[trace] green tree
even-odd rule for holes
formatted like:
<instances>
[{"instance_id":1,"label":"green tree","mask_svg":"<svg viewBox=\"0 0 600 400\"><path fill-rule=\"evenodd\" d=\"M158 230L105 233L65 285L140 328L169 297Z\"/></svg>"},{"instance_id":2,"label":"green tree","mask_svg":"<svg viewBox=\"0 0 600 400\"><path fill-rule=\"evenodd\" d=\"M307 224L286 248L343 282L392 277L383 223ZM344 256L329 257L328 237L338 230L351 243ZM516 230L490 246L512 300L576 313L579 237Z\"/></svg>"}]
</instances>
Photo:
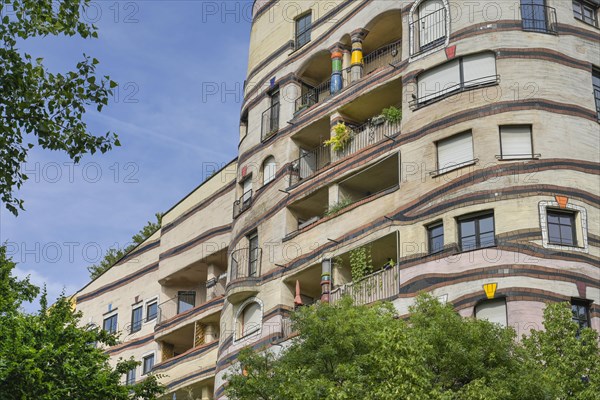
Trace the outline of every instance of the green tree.
<instances>
[{"instance_id":1,"label":"green tree","mask_svg":"<svg viewBox=\"0 0 600 400\"><path fill-rule=\"evenodd\" d=\"M90 274L92 280L97 278L114 265L127 254L149 237L161 227L162 219L162 213L155 213L156 222L149 221L138 233L132 236L132 240L130 244L123 248L112 248L108 249L101 261L97 264L92 265L87 268Z\"/></svg>"},{"instance_id":2,"label":"green tree","mask_svg":"<svg viewBox=\"0 0 600 400\"><path fill-rule=\"evenodd\" d=\"M21 167L27 160L28 151L36 145L44 149L63 151L76 163L86 154L107 151L120 143L112 131L98 137L90 133L83 117L90 107L100 112L108 102L116 83L107 76L100 77L96 76L97 59L85 55L73 70L60 73L52 73L43 65L43 59L24 52L18 47L21 42L31 38L53 36L64 36L86 38L97 38L97 27L83 21L80 14L90 5L90 0L55 1L49 0L0 0L0 15L2 19L0 26L0 148L0 197L8 210L16 215L23 207L23 200L15 197L14 191L20 188L27 178Z\"/></svg>"},{"instance_id":3,"label":"green tree","mask_svg":"<svg viewBox=\"0 0 600 400\"><path fill-rule=\"evenodd\" d=\"M534 332L519 342L513 329L470 318L463 318L454 311L451 305L442 305L430 296L420 295L413 307L408 320L399 319L391 305L355 306L347 297L335 305L324 304L302 308L292 316L293 326L298 335L291 345L276 355L273 349L265 351L243 350L237 368L228 378L227 394L231 400L360 399L387 400L405 399L474 400L517 400L597 399L600 365L597 332L584 328L577 339L577 326L571 321L570 308L565 304L548 305L545 315L546 332Z\"/></svg>"},{"instance_id":4,"label":"green tree","mask_svg":"<svg viewBox=\"0 0 600 400\"><path fill-rule=\"evenodd\" d=\"M139 363L132 360L120 360L115 368L111 368L108 362L109 356L96 345L115 345L118 338L96 327L81 328L81 313L75 312L68 298L61 296L55 304L48 308L45 289L42 293L39 313L26 314L19 310L23 301L33 301L40 289L29 283L28 279L19 281L10 274L16 265L6 255L6 249L0 246L0 286L2 293L0 300L0 399L15 400L131 400L136 399L153 400L164 391L156 376L151 375L141 382L130 386L121 385L124 374Z\"/></svg>"}]
</instances>

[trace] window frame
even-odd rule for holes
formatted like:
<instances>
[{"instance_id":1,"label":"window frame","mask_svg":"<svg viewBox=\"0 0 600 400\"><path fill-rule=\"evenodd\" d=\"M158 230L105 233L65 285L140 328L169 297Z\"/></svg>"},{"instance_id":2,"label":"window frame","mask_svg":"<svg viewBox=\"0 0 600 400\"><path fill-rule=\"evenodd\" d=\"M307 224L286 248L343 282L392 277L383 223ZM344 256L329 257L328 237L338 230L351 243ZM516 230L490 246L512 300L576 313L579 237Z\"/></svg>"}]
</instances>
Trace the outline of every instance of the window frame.
<instances>
[{"instance_id":1,"label":"window frame","mask_svg":"<svg viewBox=\"0 0 600 400\"><path fill-rule=\"evenodd\" d=\"M461 252L465 252L494 247L497 246L495 223L495 215L494 210L487 210L457 217L457 225L459 247ZM493 244L482 246L481 241L480 221L491 216L492 218L492 231L494 240ZM463 232L462 223L470 222L475 221L475 247L471 248L463 248ZM482 234L490 233L488 230Z\"/></svg>"},{"instance_id":2,"label":"window frame","mask_svg":"<svg viewBox=\"0 0 600 400\"><path fill-rule=\"evenodd\" d=\"M436 164L437 170L431 172L431 175L435 177L473 164L479 161L475 157L475 149L472 130L467 130L446 137L438 140L434 142L436 149ZM471 153L473 158L469 160L459 163L453 166L446 167L440 166L439 150L439 146L441 142L447 141L458 136L470 134L471 140Z\"/></svg>"},{"instance_id":3,"label":"window frame","mask_svg":"<svg viewBox=\"0 0 600 400\"><path fill-rule=\"evenodd\" d=\"M578 246L577 229L577 211L567 210L556 209L551 207L546 209L546 220L548 232L548 243L552 245L561 246L576 247ZM563 216L568 215L570 222L571 233L571 237L572 243L565 243L564 244L560 227L565 226L559 222L558 224L550 222L549 218L550 214L559 215ZM561 242L552 241L550 237L550 225L558 225L559 229L560 238Z\"/></svg>"},{"instance_id":4,"label":"window frame","mask_svg":"<svg viewBox=\"0 0 600 400\"><path fill-rule=\"evenodd\" d=\"M146 375L150 373L154 367L155 363L155 353L153 352L151 353L143 356L142 359L142 376ZM146 368L147 364L146 365L146 361L151 359L152 360L152 364L149 369Z\"/></svg>"},{"instance_id":5,"label":"window frame","mask_svg":"<svg viewBox=\"0 0 600 400\"><path fill-rule=\"evenodd\" d=\"M118 332L118 313L113 313L107 316L103 316L103 322L102 329L107 332L113 334ZM106 327L106 321L115 318L114 326L114 330L111 329L107 330ZM111 327L112 329L112 325L111 323Z\"/></svg>"},{"instance_id":6,"label":"window frame","mask_svg":"<svg viewBox=\"0 0 600 400\"><path fill-rule=\"evenodd\" d=\"M127 370L126 376L125 385L128 386L134 385L136 382L136 371L137 367L135 367L128 371Z\"/></svg>"},{"instance_id":7,"label":"window frame","mask_svg":"<svg viewBox=\"0 0 600 400\"><path fill-rule=\"evenodd\" d=\"M600 123L600 68L593 66L592 69L592 88L594 97L596 112L597 110L597 118ZM598 85L594 84L595 79L596 81L597 79Z\"/></svg>"},{"instance_id":8,"label":"window frame","mask_svg":"<svg viewBox=\"0 0 600 400\"><path fill-rule=\"evenodd\" d=\"M300 15L294 19L294 49L298 50L303 47L307 44L311 42L312 38L312 28L313 24L312 17L312 10L311 10ZM299 26L301 21L309 19L309 23L305 25L304 30L299 31ZM300 37L308 36L305 42L300 43Z\"/></svg>"},{"instance_id":9,"label":"window frame","mask_svg":"<svg viewBox=\"0 0 600 400\"><path fill-rule=\"evenodd\" d=\"M141 303L134 304L132 308L131 314L131 318L130 333L131 334L138 332L141 330L144 322L144 304L140 302ZM137 328L136 330L135 314L138 309L140 312L140 318L138 322L137 320Z\"/></svg>"},{"instance_id":10,"label":"window frame","mask_svg":"<svg viewBox=\"0 0 600 400\"><path fill-rule=\"evenodd\" d=\"M263 186L265 186L274 181L276 177L277 173L277 165L275 157L271 155L269 155L269 156L265 158L262 164L263 180ZM268 163L266 162L271 160L272 158L272 163L274 166L273 175L268 177L270 178L267 180L267 176L266 174Z\"/></svg>"},{"instance_id":11,"label":"window frame","mask_svg":"<svg viewBox=\"0 0 600 400\"><path fill-rule=\"evenodd\" d=\"M181 290L177 292L177 315L188 311L196 307L197 306L196 302L197 294L196 296L196 291L192 290ZM181 296L185 296L183 295L192 295L194 304L189 308L185 310L181 311ZM188 304L189 306L189 303L185 303Z\"/></svg>"},{"instance_id":12,"label":"window frame","mask_svg":"<svg viewBox=\"0 0 600 400\"><path fill-rule=\"evenodd\" d=\"M570 319L578 324L579 330L586 328L591 328L591 317L590 308L592 302L588 300L577 298L572 298L570 303L571 303L572 318ZM583 320L580 318L573 315L574 307L580 308L585 308L585 315ZM586 326L582 326L582 321L586 323ZM578 311L577 315L579 316L580 314Z\"/></svg>"},{"instance_id":13,"label":"window frame","mask_svg":"<svg viewBox=\"0 0 600 400\"><path fill-rule=\"evenodd\" d=\"M534 159L538 158L534 152L533 129L533 124L508 124L506 125L499 125L498 131L499 135L500 145L500 152L499 159L500 161L515 160L525 160ZM516 155L504 154L502 140L502 128L516 128L518 127L529 127L529 131L531 152L530 157L524 154L523 157L515 157L520 155Z\"/></svg>"},{"instance_id":14,"label":"window frame","mask_svg":"<svg viewBox=\"0 0 600 400\"><path fill-rule=\"evenodd\" d=\"M573 10L573 14L575 19L582 22L586 24L597 28L599 27L598 20L598 12L599 8L585 1L579 0L572 0ZM592 11L593 19L591 22L587 19L584 12L586 8L591 11ZM580 10L577 13L575 10L576 4Z\"/></svg>"},{"instance_id":15,"label":"window frame","mask_svg":"<svg viewBox=\"0 0 600 400\"><path fill-rule=\"evenodd\" d=\"M498 296L492 299L485 298L481 300L476 303L473 310L473 314L476 320L485 320L492 323L497 324L496 322L493 322L486 319L481 319L477 318L478 310L480 306L487 305L494 303L502 303L505 313L504 317L505 325L499 324L501 326L505 327L505 328L509 326L508 309L508 304L507 300L505 296Z\"/></svg>"},{"instance_id":16,"label":"window frame","mask_svg":"<svg viewBox=\"0 0 600 400\"><path fill-rule=\"evenodd\" d=\"M421 30L419 26L421 5L427 1L425 0L418 0L413 3L408 14L409 30L409 61L415 61L441 50L449 44L451 29L450 6L448 0L441 0L443 6L445 19L445 36L443 36L443 40L439 40L428 43L425 45L421 45L420 34Z\"/></svg>"},{"instance_id":17,"label":"window frame","mask_svg":"<svg viewBox=\"0 0 600 400\"><path fill-rule=\"evenodd\" d=\"M248 261L247 270L249 278L256 277L258 274L259 251L260 245L258 233L259 232L255 231L247 235L248 243ZM255 239L256 246L255 251L257 253L256 258L253 259L253 251L252 244ZM254 265L254 270L252 269Z\"/></svg>"},{"instance_id":18,"label":"window frame","mask_svg":"<svg viewBox=\"0 0 600 400\"><path fill-rule=\"evenodd\" d=\"M440 252L444 250L444 225L442 220L438 220L427 225L426 224L428 249L427 250L428 254L435 254ZM440 237L442 238L442 247L436 250L434 249L433 244L433 240ZM434 237L432 235L433 230L441 227L441 234Z\"/></svg>"},{"instance_id":19,"label":"window frame","mask_svg":"<svg viewBox=\"0 0 600 400\"><path fill-rule=\"evenodd\" d=\"M158 297L156 297L145 301L144 306L145 317L144 318L145 323L149 323L154 321L158 319L158 311L159 313ZM153 318L149 319L150 315L148 312L148 308L153 305L156 305L156 313L155 313Z\"/></svg>"},{"instance_id":20,"label":"window frame","mask_svg":"<svg viewBox=\"0 0 600 400\"><path fill-rule=\"evenodd\" d=\"M259 298L255 297L250 297L241 303L238 308L235 314L234 318L234 343L248 338L255 335L259 335L262 331L264 315L264 304ZM260 312L260 318L259 323L257 329L244 335L244 330L243 315L245 310L253 304L257 304L259 308Z\"/></svg>"}]
</instances>

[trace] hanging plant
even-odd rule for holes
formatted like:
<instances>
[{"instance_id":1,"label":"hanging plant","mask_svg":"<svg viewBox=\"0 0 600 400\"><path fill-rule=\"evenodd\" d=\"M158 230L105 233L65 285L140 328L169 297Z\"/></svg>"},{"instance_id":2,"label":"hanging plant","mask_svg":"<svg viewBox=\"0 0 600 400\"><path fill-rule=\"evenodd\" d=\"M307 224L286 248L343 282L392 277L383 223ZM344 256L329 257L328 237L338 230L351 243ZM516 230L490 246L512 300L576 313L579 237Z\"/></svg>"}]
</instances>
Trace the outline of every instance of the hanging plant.
<instances>
[{"instance_id":1,"label":"hanging plant","mask_svg":"<svg viewBox=\"0 0 600 400\"><path fill-rule=\"evenodd\" d=\"M332 128L332 137L324 142L325 145L330 146L336 151L342 151L350 141L352 132L350 128L346 126L344 122L340 122Z\"/></svg>"},{"instance_id":2,"label":"hanging plant","mask_svg":"<svg viewBox=\"0 0 600 400\"><path fill-rule=\"evenodd\" d=\"M350 266L351 270L352 280L355 284L362 279L373 272L373 266L371 252L370 248L364 247L366 246L362 246L355 249L350 252Z\"/></svg>"},{"instance_id":3,"label":"hanging plant","mask_svg":"<svg viewBox=\"0 0 600 400\"><path fill-rule=\"evenodd\" d=\"M389 107L382 110L382 114L386 121L391 124L395 124L401 121L402 119L402 110L394 106Z\"/></svg>"}]
</instances>

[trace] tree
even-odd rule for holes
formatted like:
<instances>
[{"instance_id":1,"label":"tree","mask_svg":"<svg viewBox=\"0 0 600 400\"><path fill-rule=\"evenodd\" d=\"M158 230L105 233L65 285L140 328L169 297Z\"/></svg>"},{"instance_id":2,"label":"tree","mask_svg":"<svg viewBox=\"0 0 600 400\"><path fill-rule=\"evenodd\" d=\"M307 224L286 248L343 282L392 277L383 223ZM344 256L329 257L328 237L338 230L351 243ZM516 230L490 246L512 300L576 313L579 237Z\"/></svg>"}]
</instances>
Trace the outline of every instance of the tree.
<instances>
[{"instance_id":1,"label":"tree","mask_svg":"<svg viewBox=\"0 0 600 400\"><path fill-rule=\"evenodd\" d=\"M0 15L2 19L0 26L0 128L0 197L9 211L16 215L23 209L23 200L16 198L13 191L20 188L27 178L21 167L26 162L28 153L36 144L44 149L63 151L76 163L86 154L98 152L106 153L114 146L120 146L117 136L110 131L100 137L91 134L83 118L88 108L94 108L99 112L103 109L117 84L107 76L96 77L97 59L85 55L73 70L60 73L52 73L44 65L42 60L20 50L17 44L29 38L64 35L70 37L97 38L97 30L95 26L82 21L81 14L90 4L90 0L55 1L49 0L0 0Z\"/></svg>"},{"instance_id":2,"label":"tree","mask_svg":"<svg viewBox=\"0 0 600 400\"><path fill-rule=\"evenodd\" d=\"M525 400L588 399L597 398L600 379L600 356L597 333L590 329L582 330L578 340L576 324L571 321L569 305L550 304L545 311L545 332L533 332L529 338L518 341L514 330L484 321L461 317L448 305L442 305L429 295L420 295L412 308L409 320L398 319L392 305L353 306L351 299L345 298L335 305L322 304L303 308L292 315L293 328L299 336L277 355L274 350L243 350L236 368L228 378L227 394L231 400L359 399L386 400L398 399L481 400L521 399ZM565 360L564 351L570 354Z\"/></svg>"},{"instance_id":3,"label":"tree","mask_svg":"<svg viewBox=\"0 0 600 400\"><path fill-rule=\"evenodd\" d=\"M87 268L90 273L90 277L92 280L97 278L114 265L127 254L149 237L161 227L162 219L162 213L155 213L156 222L149 221L138 233L132 236L132 242L127 246L123 248L109 248L101 261L97 264L92 265Z\"/></svg>"},{"instance_id":4,"label":"tree","mask_svg":"<svg viewBox=\"0 0 600 400\"><path fill-rule=\"evenodd\" d=\"M32 301L39 292L38 288L29 283L28 279L20 281L11 276L11 272L15 265L6 255L6 249L0 246L0 286L2 293L0 300L0 399L28 400L131 400L136 399L153 400L164 391L156 376L151 375L141 382L130 386L120 385L123 375L139 363L133 360L120 360L115 368L111 368L108 363L109 356L95 344L112 345L117 344L117 337L96 327L81 328L81 313L75 312L68 298L61 296L56 303L48 308L45 289L42 293L39 312L29 315L19 310L23 301Z\"/></svg>"}]
</instances>

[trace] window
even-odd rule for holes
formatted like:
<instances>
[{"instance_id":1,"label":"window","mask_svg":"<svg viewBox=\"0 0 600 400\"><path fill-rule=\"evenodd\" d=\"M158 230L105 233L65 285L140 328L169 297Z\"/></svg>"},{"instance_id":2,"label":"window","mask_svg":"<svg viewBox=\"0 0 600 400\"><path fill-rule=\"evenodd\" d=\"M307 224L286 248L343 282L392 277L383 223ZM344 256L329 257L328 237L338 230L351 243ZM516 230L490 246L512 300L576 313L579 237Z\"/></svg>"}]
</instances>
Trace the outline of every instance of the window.
<instances>
[{"instance_id":1,"label":"window","mask_svg":"<svg viewBox=\"0 0 600 400\"><path fill-rule=\"evenodd\" d=\"M136 380L136 368L132 368L134 369L129 370L126 375L126 385L131 385L135 384Z\"/></svg>"},{"instance_id":2,"label":"window","mask_svg":"<svg viewBox=\"0 0 600 400\"><path fill-rule=\"evenodd\" d=\"M254 233L248 237L249 243L249 253L248 276L253 277L257 276L258 272L258 267L260 252L259 244L258 239L258 234Z\"/></svg>"},{"instance_id":3,"label":"window","mask_svg":"<svg viewBox=\"0 0 600 400\"><path fill-rule=\"evenodd\" d=\"M546 6L545 0L521 0L521 6L522 26L524 30L545 33L555 33L554 24L556 21L556 17L554 9Z\"/></svg>"},{"instance_id":4,"label":"window","mask_svg":"<svg viewBox=\"0 0 600 400\"><path fill-rule=\"evenodd\" d=\"M589 302L582 300L572 300L571 304L572 312L572 320L577 323L580 329L586 328L590 327Z\"/></svg>"},{"instance_id":5,"label":"window","mask_svg":"<svg viewBox=\"0 0 600 400\"><path fill-rule=\"evenodd\" d=\"M243 197L242 195L243 200L243 204L245 205L249 204L250 201L252 197L252 180L251 176L244 180L242 184L243 190Z\"/></svg>"},{"instance_id":6,"label":"window","mask_svg":"<svg viewBox=\"0 0 600 400\"><path fill-rule=\"evenodd\" d=\"M459 220L459 230L460 244L462 251L467 251L496 245L495 244L495 238L494 217L493 213L487 213L482 215L461 217Z\"/></svg>"},{"instance_id":7,"label":"window","mask_svg":"<svg viewBox=\"0 0 600 400\"><path fill-rule=\"evenodd\" d=\"M240 325L239 327L240 337L244 337L250 335L259 331L261 327L262 313L261 306L256 302L251 302L244 307L240 315L238 322Z\"/></svg>"},{"instance_id":8,"label":"window","mask_svg":"<svg viewBox=\"0 0 600 400\"><path fill-rule=\"evenodd\" d=\"M178 314L189 310L195 307L195 299L196 295L195 291L178 291Z\"/></svg>"},{"instance_id":9,"label":"window","mask_svg":"<svg viewBox=\"0 0 600 400\"><path fill-rule=\"evenodd\" d=\"M442 0L428 0L423 2L419 5L417 26L419 43L419 51L425 51L444 43L446 35L446 12Z\"/></svg>"},{"instance_id":10,"label":"window","mask_svg":"<svg viewBox=\"0 0 600 400\"><path fill-rule=\"evenodd\" d=\"M500 159L506 160L507 159L514 159L533 158L532 137L532 133L531 125L518 125L513 126L500 126L500 132L501 152Z\"/></svg>"},{"instance_id":11,"label":"window","mask_svg":"<svg viewBox=\"0 0 600 400\"><path fill-rule=\"evenodd\" d=\"M158 310L157 300L147 304L146 307L146 321L148 322L153 320L157 318Z\"/></svg>"},{"instance_id":12,"label":"window","mask_svg":"<svg viewBox=\"0 0 600 400\"><path fill-rule=\"evenodd\" d=\"M595 104L597 113L597 117L600 122L600 70L595 68L592 71L592 79L595 102Z\"/></svg>"},{"instance_id":13,"label":"window","mask_svg":"<svg viewBox=\"0 0 600 400\"><path fill-rule=\"evenodd\" d=\"M586 23L598 27L597 11L599 7L598 5L594 5L585 1L577 0L573 0L573 12L575 18Z\"/></svg>"},{"instance_id":14,"label":"window","mask_svg":"<svg viewBox=\"0 0 600 400\"><path fill-rule=\"evenodd\" d=\"M436 253L442 251L444 246L444 235L443 224L440 222L431 225L427 227L428 241L428 250L430 254Z\"/></svg>"},{"instance_id":15,"label":"window","mask_svg":"<svg viewBox=\"0 0 600 400\"><path fill-rule=\"evenodd\" d=\"M296 19L296 28L295 49L299 49L309 42L310 42L311 38L312 21L312 17L311 12Z\"/></svg>"},{"instance_id":16,"label":"window","mask_svg":"<svg viewBox=\"0 0 600 400\"><path fill-rule=\"evenodd\" d=\"M550 244L554 244L572 246L576 245L575 222L575 213L570 211L548 210L547 213L548 237Z\"/></svg>"},{"instance_id":17,"label":"window","mask_svg":"<svg viewBox=\"0 0 600 400\"><path fill-rule=\"evenodd\" d=\"M133 309L132 312L131 323L131 327L130 332L133 333L138 331L141 330L143 318L143 306L140 305L140 306Z\"/></svg>"},{"instance_id":18,"label":"window","mask_svg":"<svg viewBox=\"0 0 600 400\"><path fill-rule=\"evenodd\" d=\"M150 373L153 368L154 364L154 354L153 354L143 357L143 363L142 361L143 367L143 375Z\"/></svg>"},{"instance_id":19,"label":"window","mask_svg":"<svg viewBox=\"0 0 600 400\"><path fill-rule=\"evenodd\" d=\"M270 94L270 105L268 109L262 114L262 140L266 139L278 131L279 127L280 100L280 93L278 88Z\"/></svg>"},{"instance_id":20,"label":"window","mask_svg":"<svg viewBox=\"0 0 600 400\"><path fill-rule=\"evenodd\" d=\"M118 316L119 315L115 314L111 316L104 319L103 324L103 329L108 332L111 333L116 333L117 331L117 322Z\"/></svg>"},{"instance_id":21,"label":"window","mask_svg":"<svg viewBox=\"0 0 600 400\"><path fill-rule=\"evenodd\" d=\"M482 302L477 305L475 309L475 315L476 319L481 320L487 320L490 322L498 324L504 327L508 326L507 321L507 314L506 301L503 297L502 299L498 299L488 300Z\"/></svg>"},{"instance_id":22,"label":"window","mask_svg":"<svg viewBox=\"0 0 600 400\"><path fill-rule=\"evenodd\" d=\"M435 67L420 74L417 78L417 84L418 98L410 104L412 105L425 103L441 97L447 96L452 93L461 91L480 86L497 83L498 77L496 71L495 53L489 52L485 52L458 58Z\"/></svg>"},{"instance_id":23,"label":"window","mask_svg":"<svg viewBox=\"0 0 600 400\"><path fill-rule=\"evenodd\" d=\"M436 172L440 174L462 167L474 160L473 149L472 134L470 131L461 133L439 141L437 143L437 165L438 169Z\"/></svg>"},{"instance_id":24,"label":"window","mask_svg":"<svg viewBox=\"0 0 600 400\"><path fill-rule=\"evenodd\" d=\"M276 175L277 168L275 158L272 156L270 156L264 161L263 166L263 185L265 185L274 180Z\"/></svg>"}]
</instances>

